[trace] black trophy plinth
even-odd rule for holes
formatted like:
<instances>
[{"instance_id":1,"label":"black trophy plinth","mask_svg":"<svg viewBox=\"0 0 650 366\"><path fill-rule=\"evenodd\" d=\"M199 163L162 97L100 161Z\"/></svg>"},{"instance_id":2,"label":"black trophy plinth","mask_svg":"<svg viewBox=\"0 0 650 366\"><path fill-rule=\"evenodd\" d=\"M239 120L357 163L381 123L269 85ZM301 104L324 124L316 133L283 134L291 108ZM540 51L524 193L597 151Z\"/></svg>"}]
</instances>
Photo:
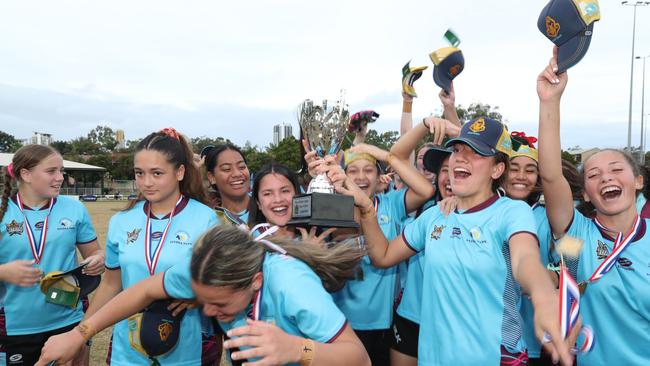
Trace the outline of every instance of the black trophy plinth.
<instances>
[{"instance_id":1,"label":"black trophy plinth","mask_svg":"<svg viewBox=\"0 0 650 366\"><path fill-rule=\"evenodd\" d=\"M354 220L354 201L353 197L345 195L314 192L295 196L292 202L292 219L287 223L290 225L305 227L314 226L325 227L358 228L359 226Z\"/></svg>"}]
</instances>

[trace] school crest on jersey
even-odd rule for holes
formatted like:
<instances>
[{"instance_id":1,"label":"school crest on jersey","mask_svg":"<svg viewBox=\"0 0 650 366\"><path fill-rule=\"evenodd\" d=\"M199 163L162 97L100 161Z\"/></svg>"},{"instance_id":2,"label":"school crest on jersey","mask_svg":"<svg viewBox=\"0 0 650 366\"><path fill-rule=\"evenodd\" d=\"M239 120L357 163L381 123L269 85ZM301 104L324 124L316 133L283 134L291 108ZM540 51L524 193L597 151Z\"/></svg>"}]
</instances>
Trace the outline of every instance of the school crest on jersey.
<instances>
[{"instance_id":1,"label":"school crest on jersey","mask_svg":"<svg viewBox=\"0 0 650 366\"><path fill-rule=\"evenodd\" d=\"M431 239L436 240L438 240L440 237L445 227L444 225L438 226L439 225L434 225L434 228L432 232L431 233Z\"/></svg>"},{"instance_id":2,"label":"school crest on jersey","mask_svg":"<svg viewBox=\"0 0 650 366\"><path fill-rule=\"evenodd\" d=\"M599 259L605 259L610 253L609 249L605 243L598 239L597 244L596 252L598 260Z\"/></svg>"},{"instance_id":3,"label":"school crest on jersey","mask_svg":"<svg viewBox=\"0 0 650 366\"><path fill-rule=\"evenodd\" d=\"M75 227L73 221L67 218L62 218L59 223L59 229L67 230L74 229Z\"/></svg>"},{"instance_id":4,"label":"school crest on jersey","mask_svg":"<svg viewBox=\"0 0 650 366\"><path fill-rule=\"evenodd\" d=\"M6 224L6 229L9 236L17 235L21 235L23 232L24 222L16 222L16 220L12 220L10 223Z\"/></svg>"},{"instance_id":5,"label":"school crest on jersey","mask_svg":"<svg viewBox=\"0 0 650 366\"><path fill-rule=\"evenodd\" d=\"M141 231L141 230L142 229L138 228L136 229L135 229L130 232L127 231L127 244L130 244L135 242L138 238Z\"/></svg>"},{"instance_id":6,"label":"school crest on jersey","mask_svg":"<svg viewBox=\"0 0 650 366\"><path fill-rule=\"evenodd\" d=\"M171 241L171 243L183 245L192 245L192 242L190 242L190 234L184 231L177 231Z\"/></svg>"}]
</instances>

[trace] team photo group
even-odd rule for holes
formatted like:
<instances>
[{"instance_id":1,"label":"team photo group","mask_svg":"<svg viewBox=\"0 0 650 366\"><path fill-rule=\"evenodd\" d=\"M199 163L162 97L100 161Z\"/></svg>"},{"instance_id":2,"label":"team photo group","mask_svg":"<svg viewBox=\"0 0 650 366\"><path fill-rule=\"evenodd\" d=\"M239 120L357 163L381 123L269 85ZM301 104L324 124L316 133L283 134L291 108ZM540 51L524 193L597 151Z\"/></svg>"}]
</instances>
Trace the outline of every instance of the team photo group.
<instances>
[{"instance_id":1,"label":"team photo group","mask_svg":"<svg viewBox=\"0 0 650 366\"><path fill-rule=\"evenodd\" d=\"M570 72L587 53L600 12L598 0L552 0L542 9L537 26L547 39L549 60L541 60L536 82L539 110L538 131L527 131L486 115L463 121L457 114L455 77L461 77L466 64L458 37L451 30L444 36L450 44L429 54L433 67L405 65L402 70L400 137L387 151L366 141L368 126L380 116L371 110L351 114L343 98L319 103L307 99L298 106L302 167L299 172L272 159L250 171L244 151L234 144L209 145L198 152L180 126L161 126L136 144L132 175L138 192L112 213L105 228L96 227L86 204L77 197L60 194L65 179L63 154L48 145L27 144L17 150L3 171L0 206L0 365L169 365L323 366L334 365L421 366L446 365L650 365L650 238L645 238L650 210L650 172L625 150L601 149L576 165L562 158L561 107ZM99 333L108 328L109 338L99 360L89 358ZM415 101L443 110L441 117L413 115ZM416 89L435 88L439 101L418 100ZM536 75L523 75L533 88ZM99 229L107 234L98 241Z\"/></svg>"}]
</instances>

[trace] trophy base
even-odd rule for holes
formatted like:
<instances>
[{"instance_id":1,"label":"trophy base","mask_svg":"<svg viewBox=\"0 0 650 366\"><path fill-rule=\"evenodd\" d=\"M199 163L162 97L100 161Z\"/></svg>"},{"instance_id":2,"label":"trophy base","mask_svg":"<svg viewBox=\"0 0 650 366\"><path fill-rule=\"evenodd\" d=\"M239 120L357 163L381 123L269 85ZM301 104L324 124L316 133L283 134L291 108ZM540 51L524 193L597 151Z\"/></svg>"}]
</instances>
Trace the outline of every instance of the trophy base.
<instances>
[{"instance_id":1,"label":"trophy base","mask_svg":"<svg viewBox=\"0 0 650 366\"><path fill-rule=\"evenodd\" d=\"M314 226L325 227L356 228L360 227L354 220L354 201L353 197L336 194L319 193L315 192L294 196L292 203L292 218L287 224L302 227Z\"/></svg>"}]
</instances>

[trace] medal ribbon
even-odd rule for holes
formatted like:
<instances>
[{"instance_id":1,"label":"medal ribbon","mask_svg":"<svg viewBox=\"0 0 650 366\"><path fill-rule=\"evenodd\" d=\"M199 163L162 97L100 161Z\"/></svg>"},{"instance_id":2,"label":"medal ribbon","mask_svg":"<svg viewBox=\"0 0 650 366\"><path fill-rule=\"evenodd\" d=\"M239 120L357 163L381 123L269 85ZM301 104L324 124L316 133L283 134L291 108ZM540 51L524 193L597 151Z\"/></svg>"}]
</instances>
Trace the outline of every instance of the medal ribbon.
<instances>
[{"instance_id":1,"label":"medal ribbon","mask_svg":"<svg viewBox=\"0 0 650 366\"><path fill-rule=\"evenodd\" d=\"M178 207L183 199L183 195L181 195L175 205L170 214L168 222L164 230L159 243L155 250L152 250L153 242L151 236L152 232L151 223L151 204L149 204L149 209L147 215L145 238L145 257L149 272L153 277L163 246L163 245L171 225L173 217L175 214Z\"/></svg>"},{"instance_id":2,"label":"medal ribbon","mask_svg":"<svg viewBox=\"0 0 650 366\"><path fill-rule=\"evenodd\" d=\"M35 240L35 236L27 217L24 211L24 206L20 197L20 195L18 192L16 199L18 206L20 210L23 215L26 226L26 231L30 246L31 251L36 264L39 264L42 258L46 241L48 225L49 223L49 216L51 212L52 207L54 203L54 198L50 198L48 212L45 218L42 229L40 239L37 244Z\"/></svg>"},{"instance_id":3,"label":"medal ribbon","mask_svg":"<svg viewBox=\"0 0 650 366\"><path fill-rule=\"evenodd\" d=\"M600 264L589 278L589 282L594 282L602 277L613 268L621 254L632 241L639 231L641 226L641 218L637 215L631 232L625 237L622 232L619 232L614 243L614 248L608 257ZM604 231L613 232L600 223L597 218L593 220L599 228Z\"/></svg>"}]
</instances>

